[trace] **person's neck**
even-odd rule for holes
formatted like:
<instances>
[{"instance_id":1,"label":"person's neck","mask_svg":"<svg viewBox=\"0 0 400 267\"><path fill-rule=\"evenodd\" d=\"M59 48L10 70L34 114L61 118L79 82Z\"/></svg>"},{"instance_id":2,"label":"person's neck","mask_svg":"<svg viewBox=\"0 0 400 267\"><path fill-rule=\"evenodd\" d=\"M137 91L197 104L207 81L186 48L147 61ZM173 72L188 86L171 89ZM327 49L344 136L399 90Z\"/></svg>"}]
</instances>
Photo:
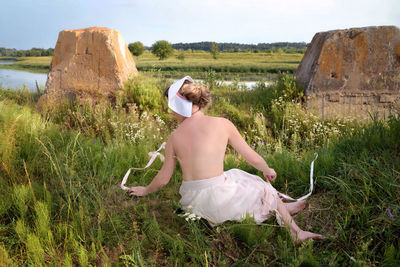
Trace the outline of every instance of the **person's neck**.
<instances>
[{"instance_id":1,"label":"person's neck","mask_svg":"<svg viewBox=\"0 0 400 267\"><path fill-rule=\"evenodd\" d=\"M192 111L191 117L183 117L183 120L180 122L186 121L184 120L188 120L202 116L203 114L201 110L202 109L199 109L197 110L193 112Z\"/></svg>"},{"instance_id":2,"label":"person's neck","mask_svg":"<svg viewBox=\"0 0 400 267\"><path fill-rule=\"evenodd\" d=\"M191 116L192 118L195 114L202 113L200 111L202 110L200 108L196 110L197 111L192 112Z\"/></svg>"}]
</instances>

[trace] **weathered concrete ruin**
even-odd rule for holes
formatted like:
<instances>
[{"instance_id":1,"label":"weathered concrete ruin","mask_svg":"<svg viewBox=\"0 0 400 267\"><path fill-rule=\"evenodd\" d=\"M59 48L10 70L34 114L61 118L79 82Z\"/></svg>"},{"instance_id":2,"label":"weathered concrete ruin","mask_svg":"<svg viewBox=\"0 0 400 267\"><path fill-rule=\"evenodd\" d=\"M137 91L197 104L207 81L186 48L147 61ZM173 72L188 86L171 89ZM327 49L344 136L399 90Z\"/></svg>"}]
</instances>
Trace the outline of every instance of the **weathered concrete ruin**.
<instances>
[{"instance_id":1,"label":"weathered concrete ruin","mask_svg":"<svg viewBox=\"0 0 400 267\"><path fill-rule=\"evenodd\" d=\"M39 102L43 102L51 97L55 97L79 98L79 99L100 96L110 96L117 90L121 88L127 79L138 75L135 63L131 54L121 34L116 30L105 28L93 27L91 28L72 30L64 30L59 33L58 39L48 75L46 86L45 94Z\"/></svg>"},{"instance_id":2,"label":"weathered concrete ruin","mask_svg":"<svg viewBox=\"0 0 400 267\"><path fill-rule=\"evenodd\" d=\"M306 108L311 111L320 114L323 118L340 116L365 117L376 113L380 116L385 116L397 109L400 102L400 30L394 26L382 26L378 27L355 28L344 30L337 30L317 33L313 38L296 72L296 79L302 83L305 89L306 101Z\"/></svg>"}]
</instances>

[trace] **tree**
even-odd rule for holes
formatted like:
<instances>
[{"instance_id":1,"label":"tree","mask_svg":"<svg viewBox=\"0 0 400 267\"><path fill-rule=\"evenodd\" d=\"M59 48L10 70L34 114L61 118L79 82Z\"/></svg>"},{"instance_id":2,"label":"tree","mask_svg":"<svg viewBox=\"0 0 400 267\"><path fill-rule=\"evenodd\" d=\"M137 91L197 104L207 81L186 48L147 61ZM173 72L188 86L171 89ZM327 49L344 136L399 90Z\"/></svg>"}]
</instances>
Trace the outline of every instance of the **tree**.
<instances>
[{"instance_id":1,"label":"tree","mask_svg":"<svg viewBox=\"0 0 400 267\"><path fill-rule=\"evenodd\" d=\"M130 43L128 46L128 48L133 55L138 57L139 56L144 53L145 48L143 44L141 42L137 41L138 42Z\"/></svg>"},{"instance_id":2,"label":"tree","mask_svg":"<svg viewBox=\"0 0 400 267\"><path fill-rule=\"evenodd\" d=\"M168 58L169 56L173 54L173 50L172 46L169 42L164 40L159 40L161 41L158 41L153 44L151 52L155 55L161 60Z\"/></svg>"},{"instance_id":3,"label":"tree","mask_svg":"<svg viewBox=\"0 0 400 267\"><path fill-rule=\"evenodd\" d=\"M218 46L214 41L211 45L210 52L215 60L216 58L217 60L218 50Z\"/></svg>"},{"instance_id":4,"label":"tree","mask_svg":"<svg viewBox=\"0 0 400 267\"><path fill-rule=\"evenodd\" d=\"M26 56L25 52L22 50L18 50L16 54L17 57L22 57Z\"/></svg>"}]
</instances>

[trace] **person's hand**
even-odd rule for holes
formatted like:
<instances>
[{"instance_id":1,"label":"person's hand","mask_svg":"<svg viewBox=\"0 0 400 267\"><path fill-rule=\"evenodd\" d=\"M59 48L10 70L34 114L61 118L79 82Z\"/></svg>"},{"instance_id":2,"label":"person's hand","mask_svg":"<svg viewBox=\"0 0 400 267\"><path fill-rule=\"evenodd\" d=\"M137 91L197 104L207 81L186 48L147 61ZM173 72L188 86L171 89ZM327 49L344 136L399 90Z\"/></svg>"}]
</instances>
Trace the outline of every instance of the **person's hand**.
<instances>
[{"instance_id":1,"label":"person's hand","mask_svg":"<svg viewBox=\"0 0 400 267\"><path fill-rule=\"evenodd\" d=\"M130 187L129 190L129 195L131 196L135 195L133 196L143 196L147 195L147 188L142 186L137 186L135 187Z\"/></svg>"},{"instance_id":2,"label":"person's hand","mask_svg":"<svg viewBox=\"0 0 400 267\"><path fill-rule=\"evenodd\" d=\"M271 168L267 168L264 172L263 170L263 174L267 181L271 181L275 180L276 176L276 174L275 170Z\"/></svg>"}]
</instances>

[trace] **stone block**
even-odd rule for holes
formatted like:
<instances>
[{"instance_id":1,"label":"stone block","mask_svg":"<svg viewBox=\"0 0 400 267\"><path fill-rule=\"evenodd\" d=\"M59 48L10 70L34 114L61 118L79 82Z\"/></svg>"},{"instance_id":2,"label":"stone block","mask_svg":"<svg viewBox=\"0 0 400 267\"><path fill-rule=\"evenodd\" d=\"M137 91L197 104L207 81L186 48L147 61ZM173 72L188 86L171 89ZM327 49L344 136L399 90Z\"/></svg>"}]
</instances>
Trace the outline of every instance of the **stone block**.
<instances>
[{"instance_id":1,"label":"stone block","mask_svg":"<svg viewBox=\"0 0 400 267\"><path fill-rule=\"evenodd\" d=\"M339 91L343 93L357 92L361 93L370 92L400 93L400 81L396 78L400 73L400 61L396 54L399 55L400 51L400 30L394 26L380 26L375 27L356 28L344 30L336 30L317 33L313 38L297 70L295 75L297 79L305 88L305 95L317 92L324 92Z\"/></svg>"},{"instance_id":2,"label":"stone block","mask_svg":"<svg viewBox=\"0 0 400 267\"><path fill-rule=\"evenodd\" d=\"M385 94L381 95L380 96L379 102L382 103L395 103L396 101L397 96L392 95L388 95Z\"/></svg>"},{"instance_id":3,"label":"stone block","mask_svg":"<svg viewBox=\"0 0 400 267\"><path fill-rule=\"evenodd\" d=\"M65 95L66 92L77 92L78 97L82 91L88 95L102 95L106 96L121 88L128 78L137 76L138 74L134 60L121 34L116 30L105 28L93 27L91 28L72 30L63 30L59 34L46 85L46 94Z\"/></svg>"},{"instance_id":4,"label":"stone block","mask_svg":"<svg viewBox=\"0 0 400 267\"><path fill-rule=\"evenodd\" d=\"M328 101L331 102L340 102L340 95L338 93L334 93L332 94L328 94Z\"/></svg>"}]
</instances>

